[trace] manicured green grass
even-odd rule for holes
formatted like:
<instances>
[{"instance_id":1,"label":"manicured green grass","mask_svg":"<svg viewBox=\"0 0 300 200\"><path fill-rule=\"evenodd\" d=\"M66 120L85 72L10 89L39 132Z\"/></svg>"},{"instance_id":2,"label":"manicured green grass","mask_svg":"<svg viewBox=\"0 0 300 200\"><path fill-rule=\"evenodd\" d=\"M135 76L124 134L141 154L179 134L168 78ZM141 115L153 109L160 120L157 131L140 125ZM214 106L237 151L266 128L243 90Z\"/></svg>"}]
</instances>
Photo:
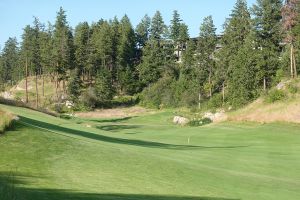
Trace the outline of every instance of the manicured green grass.
<instances>
[{"instance_id":1,"label":"manicured green grass","mask_svg":"<svg viewBox=\"0 0 300 200\"><path fill-rule=\"evenodd\" d=\"M226 123L201 127L179 127L171 124L172 111L162 112L148 116L119 119L78 119L64 120L26 109L0 105L0 109L7 109L20 116L20 121L16 124L15 128L0 138L0 199L44 200L48 199L55 200L65 199L74 200L118 200L122 199L147 200L230 200L234 199L253 200L270 200L274 199L295 200L300 198L300 126L293 124Z\"/></svg>"}]
</instances>

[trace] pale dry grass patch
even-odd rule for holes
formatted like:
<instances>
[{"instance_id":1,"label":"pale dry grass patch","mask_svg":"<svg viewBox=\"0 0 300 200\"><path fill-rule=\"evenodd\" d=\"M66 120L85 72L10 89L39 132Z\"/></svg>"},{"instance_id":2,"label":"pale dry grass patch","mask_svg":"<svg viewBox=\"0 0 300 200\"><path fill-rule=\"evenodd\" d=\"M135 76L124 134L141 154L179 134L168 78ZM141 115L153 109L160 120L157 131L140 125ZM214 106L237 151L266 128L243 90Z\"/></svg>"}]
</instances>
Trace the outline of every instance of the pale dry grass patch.
<instances>
[{"instance_id":1,"label":"pale dry grass patch","mask_svg":"<svg viewBox=\"0 0 300 200\"><path fill-rule=\"evenodd\" d=\"M261 98L242 109L228 114L228 120L231 121L247 121L267 123L272 122L285 122L300 123L300 98L298 97L293 98L295 99L277 102L270 104L264 102Z\"/></svg>"},{"instance_id":2,"label":"pale dry grass patch","mask_svg":"<svg viewBox=\"0 0 300 200\"><path fill-rule=\"evenodd\" d=\"M96 109L95 111L87 112L79 112L75 114L76 117L89 118L118 118L127 117L138 116L148 114L153 114L157 112L157 111L140 107L139 106L135 106L133 107L114 108L110 109Z\"/></svg>"}]
</instances>

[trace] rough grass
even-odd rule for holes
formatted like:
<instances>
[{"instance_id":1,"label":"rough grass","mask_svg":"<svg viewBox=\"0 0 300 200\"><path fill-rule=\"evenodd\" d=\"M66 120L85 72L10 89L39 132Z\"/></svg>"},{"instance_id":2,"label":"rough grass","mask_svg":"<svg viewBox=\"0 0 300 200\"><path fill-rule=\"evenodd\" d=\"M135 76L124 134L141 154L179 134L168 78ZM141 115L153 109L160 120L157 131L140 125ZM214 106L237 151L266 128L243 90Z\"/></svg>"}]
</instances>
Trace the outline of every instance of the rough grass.
<instances>
[{"instance_id":1,"label":"rough grass","mask_svg":"<svg viewBox=\"0 0 300 200\"><path fill-rule=\"evenodd\" d=\"M271 103L266 103L263 99L259 99L244 108L234 112L228 114L228 121L248 121L268 123L273 122L285 122L300 123L300 97L294 97L288 100Z\"/></svg>"},{"instance_id":2,"label":"rough grass","mask_svg":"<svg viewBox=\"0 0 300 200\"><path fill-rule=\"evenodd\" d=\"M75 200L202 200L231 200L235 199L252 200L294 200L300 198L300 153L300 126L295 124L224 123L202 127L178 127L171 124L172 112L164 112L138 117L132 117L113 119L78 119L64 120L23 108L0 106L20 115L20 119L15 128L0 138L0 200L10 199L2 191L12 191L14 199L29 200L58 200L62 199Z\"/></svg>"},{"instance_id":3,"label":"rough grass","mask_svg":"<svg viewBox=\"0 0 300 200\"><path fill-rule=\"evenodd\" d=\"M282 85L281 86L280 90L273 88L270 93L263 96L254 102L243 108L239 110L232 112L228 113L228 121L246 121L267 123L276 122L283 122L300 123L300 79L296 79L294 80L283 81L278 85ZM279 96L276 96L276 89L278 92ZM279 95L282 93L284 96Z\"/></svg>"},{"instance_id":4,"label":"rough grass","mask_svg":"<svg viewBox=\"0 0 300 200\"><path fill-rule=\"evenodd\" d=\"M139 106L136 106L132 107L124 107L109 109L98 109L94 111L88 112L78 112L76 113L76 117L87 118L120 118L137 116L149 114L153 114L157 112L158 111L143 108Z\"/></svg>"},{"instance_id":5,"label":"rough grass","mask_svg":"<svg viewBox=\"0 0 300 200\"><path fill-rule=\"evenodd\" d=\"M11 113L1 110L0 111L0 133L3 133L6 128L9 127L13 119L13 115Z\"/></svg>"}]
</instances>

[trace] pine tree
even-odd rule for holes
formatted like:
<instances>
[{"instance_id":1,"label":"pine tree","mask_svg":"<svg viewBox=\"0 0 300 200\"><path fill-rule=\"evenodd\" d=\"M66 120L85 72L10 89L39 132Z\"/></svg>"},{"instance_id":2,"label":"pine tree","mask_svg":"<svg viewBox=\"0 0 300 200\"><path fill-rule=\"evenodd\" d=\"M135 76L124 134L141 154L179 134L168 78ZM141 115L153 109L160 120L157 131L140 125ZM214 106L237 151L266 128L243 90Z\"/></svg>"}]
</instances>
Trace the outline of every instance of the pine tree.
<instances>
[{"instance_id":1,"label":"pine tree","mask_svg":"<svg viewBox=\"0 0 300 200\"><path fill-rule=\"evenodd\" d=\"M212 80L215 63L213 56L217 42L216 29L213 22L212 16L207 16L209 17L204 18L203 22L200 28L200 33L199 40L197 46L197 61L199 66L198 67L198 78L199 82L200 90L205 90L208 92L208 96L211 97L212 95L212 86L213 88Z\"/></svg>"},{"instance_id":2,"label":"pine tree","mask_svg":"<svg viewBox=\"0 0 300 200\"><path fill-rule=\"evenodd\" d=\"M264 91L270 84L274 75L275 77L276 72L279 68L280 45L279 45L282 41L280 23L282 18L281 13L282 4L281 0L257 0L257 5L254 5L253 9L253 13L255 17L254 20L254 26L256 35L256 39L260 47L261 51L261 59L258 65L260 74L257 78L263 87Z\"/></svg>"},{"instance_id":3,"label":"pine tree","mask_svg":"<svg viewBox=\"0 0 300 200\"><path fill-rule=\"evenodd\" d=\"M56 71L56 91L59 87L60 80L61 81L63 81L63 89L65 92L65 84L64 84L67 78L67 73L68 69L72 68L73 55L72 54L72 36L70 28L69 28L65 12L60 6L60 10L57 13L56 21L54 26L53 41L53 47L54 60L56 64L55 73Z\"/></svg>"},{"instance_id":4,"label":"pine tree","mask_svg":"<svg viewBox=\"0 0 300 200\"><path fill-rule=\"evenodd\" d=\"M76 66L79 70L79 72L82 76L84 80L84 78L85 72L87 68L88 64L89 44L90 31L89 26L87 22L83 22L78 24L75 29L74 39L75 55Z\"/></svg>"},{"instance_id":5,"label":"pine tree","mask_svg":"<svg viewBox=\"0 0 300 200\"><path fill-rule=\"evenodd\" d=\"M181 21L182 21L179 14L177 10L174 10L173 13L173 19L171 20L170 33L170 38L175 42L177 42L179 39L180 30L181 26Z\"/></svg>"},{"instance_id":6,"label":"pine tree","mask_svg":"<svg viewBox=\"0 0 300 200\"><path fill-rule=\"evenodd\" d=\"M95 81L95 87L94 85L96 95L97 97L98 104L100 104L100 106L104 106L106 105L108 101L112 100L114 92L113 88L111 84L111 73L105 68L98 71Z\"/></svg>"},{"instance_id":7,"label":"pine tree","mask_svg":"<svg viewBox=\"0 0 300 200\"><path fill-rule=\"evenodd\" d=\"M136 43L135 34L131 24L128 17L126 15L121 19L120 24L120 30L119 32L121 33L119 41L118 52L117 61L118 59L118 83L120 91L124 93L128 93L130 91L134 91L134 88L129 87L134 85L130 84L126 84L131 82L134 78L135 69L133 65L134 64L134 60L136 56Z\"/></svg>"},{"instance_id":8,"label":"pine tree","mask_svg":"<svg viewBox=\"0 0 300 200\"><path fill-rule=\"evenodd\" d=\"M33 24L33 29L32 48L32 63L35 76L35 80L36 98L36 108L40 107L39 106L39 101L38 82L38 76L41 69L41 61L40 42L40 32L41 26L39 21L35 16Z\"/></svg>"},{"instance_id":9,"label":"pine tree","mask_svg":"<svg viewBox=\"0 0 300 200\"><path fill-rule=\"evenodd\" d=\"M230 103L236 107L239 107L247 103L256 98L259 93L258 92L257 84L256 80L257 72L257 62L259 61L260 55L256 45L253 41L255 41L255 34L252 32L248 34L248 35L243 45L238 52L235 59L231 62L232 68L232 72L230 81L228 82L229 92L229 97Z\"/></svg>"},{"instance_id":10,"label":"pine tree","mask_svg":"<svg viewBox=\"0 0 300 200\"><path fill-rule=\"evenodd\" d=\"M158 11L157 10L151 21L150 36L150 37L152 40L156 40L158 41L162 39L166 30L166 25L165 25L162 17L160 12Z\"/></svg>"},{"instance_id":11,"label":"pine tree","mask_svg":"<svg viewBox=\"0 0 300 200\"><path fill-rule=\"evenodd\" d=\"M40 46L41 61L41 65L42 85L42 96L45 96L45 75L53 72L54 71L55 63L52 61L54 60L53 53L53 43L52 36L53 32L52 30L52 26L49 22L47 30L44 26L41 27L42 29L40 33L40 42L39 40Z\"/></svg>"},{"instance_id":12,"label":"pine tree","mask_svg":"<svg viewBox=\"0 0 300 200\"><path fill-rule=\"evenodd\" d=\"M164 59L163 55L163 51L158 42L154 41L148 43L147 44L143 49L143 53L142 60L138 67L139 77L142 86L149 86L150 84L155 82L161 77L165 60Z\"/></svg>"},{"instance_id":13,"label":"pine tree","mask_svg":"<svg viewBox=\"0 0 300 200\"><path fill-rule=\"evenodd\" d=\"M2 57L3 66L2 68L2 72L1 77L2 75L2 79L5 83L9 83L11 84L15 83L18 79L18 73L23 71L19 68L18 62L19 52L17 39L15 38L9 38L5 43L3 50Z\"/></svg>"},{"instance_id":14,"label":"pine tree","mask_svg":"<svg viewBox=\"0 0 300 200\"><path fill-rule=\"evenodd\" d=\"M68 93L70 97L70 98L73 102L77 102L81 94L82 84L82 80L80 78L81 72L77 69L75 69L71 75L70 79L68 83Z\"/></svg>"},{"instance_id":15,"label":"pine tree","mask_svg":"<svg viewBox=\"0 0 300 200\"><path fill-rule=\"evenodd\" d=\"M137 26L135 30L136 34L138 48L140 49L144 47L148 40L149 39L150 31L151 20L149 16L147 15L145 15L141 21Z\"/></svg>"},{"instance_id":16,"label":"pine tree","mask_svg":"<svg viewBox=\"0 0 300 200\"><path fill-rule=\"evenodd\" d=\"M21 54L20 54L22 62L23 61L25 81L25 101L27 104L29 100L28 91L28 83L29 67L29 63L31 63L32 57L32 48L33 32L32 28L28 25L24 28L24 32L22 36L21 50Z\"/></svg>"},{"instance_id":17,"label":"pine tree","mask_svg":"<svg viewBox=\"0 0 300 200\"><path fill-rule=\"evenodd\" d=\"M237 58L238 61L237 54L240 48L244 45L247 38L251 30L251 20L249 11L247 7L247 4L245 0L237 0L235 6L230 15L230 18L227 19L224 25L224 32L220 41L219 41L222 48L218 51L216 56L217 58L217 63L215 73L215 79L217 84L216 88L222 88L223 98L223 103L225 100L225 87L229 90L234 90L237 88L228 88L230 85L235 86L238 84L228 84L233 81L234 77L233 76L235 70L239 70L232 65ZM230 95L230 91L228 94Z\"/></svg>"}]
</instances>

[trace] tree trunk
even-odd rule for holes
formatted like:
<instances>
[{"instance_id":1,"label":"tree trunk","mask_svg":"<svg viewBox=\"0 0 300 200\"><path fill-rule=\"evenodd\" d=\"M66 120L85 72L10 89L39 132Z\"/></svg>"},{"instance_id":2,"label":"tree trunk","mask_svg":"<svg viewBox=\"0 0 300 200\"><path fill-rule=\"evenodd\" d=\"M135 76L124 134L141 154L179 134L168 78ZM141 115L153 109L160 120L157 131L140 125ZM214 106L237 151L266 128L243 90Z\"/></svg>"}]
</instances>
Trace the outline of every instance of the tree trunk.
<instances>
[{"instance_id":1,"label":"tree trunk","mask_svg":"<svg viewBox=\"0 0 300 200\"><path fill-rule=\"evenodd\" d=\"M223 102L222 103L224 107L225 101L225 80L222 84L222 100Z\"/></svg>"},{"instance_id":2,"label":"tree trunk","mask_svg":"<svg viewBox=\"0 0 300 200\"><path fill-rule=\"evenodd\" d=\"M66 88L65 79L63 79L63 94L66 94Z\"/></svg>"},{"instance_id":3,"label":"tree trunk","mask_svg":"<svg viewBox=\"0 0 300 200\"><path fill-rule=\"evenodd\" d=\"M179 55L180 53L180 43L177 43L177 61L181 60L180 59Z\"/></svg>"},{"instance_id":4,"label":"tree trunk","mask_svg":"<svg viewBox=\"0 0 300 200\"><path fill-rule=\"evenodd\" d=\"M201 108L201 92L199 91L198 104L199 111Z\"/></svg>"},{"instance_id":5,"label":"tree trunk","mask_svg":"<svg viewBox=\"0 0 300 200\"><path fill-rule=\"evenodd\" d=\"M210 66L209 77L209 96L211 99L212 95L212 88L211 79L211 75L212 71L211 73L212 70Z\"/></svg>"},{"instance_id":6,"label":"tree trunk","mask_svg":"<svg viewBox=\"0 0 300 200\"><path fill-rule=\"evenodd\" d=\"M266 77L264 77L263 82L263 88L265 92L266 90Z\"/></svg>"},{"instance_id":7,"label":"tree trunk","mask_svg":"<svg viewBox=\"0 0 300 200\"><path fill-rule=\"evenodd\" d=\"M36 108L40 107L39 106L38 90L38 72L36 72L35 80L36 90Z\"/></svg>"},{"instance_id":8,"label":"tree trunk","mask_svg":"<svg viewBox=\"0 0 300 200\"><path fill-rule=\"evenodd\" d=\"M42 93L43 97L45 96L44 89L45 91L44 86L44 81L45 83L44 77L44 73L42 73Z\"/></svg>"},{"instance_id":9,"label":"tree trunk","mask_svg":"<svg viewBox=\"0 0 300 200\"><path fill-rule=\"evenodd\" d=\"M26 102L27 104L29 100L28 97L28 58L26 57L25 72L25 88L26 98Z\"/></svg>"},{"instance_id":10,"label":"tree trunk","mask_svg":"<svg viewBox=\"0 0 300 200\"><path fill-rule=\"evenodd\" d=\"M293 58L293 44L291 44L290 51L290 66L291 74L291 78L294 78L294 73Z\"/></svg>"},{"instance_id":11,"label":"tree trunk","mask_svg":"<svg viewBox=\"0 0 300 200\"><path fill-rule=\"evenodd\" d=\"M296 62L296 58L294 48L293 49L293 68L294 74L294 78L297 78L297 73Z\"/></svg>"},{"instance_id":12,"label":"tree trunk","mask_svg":"<svg viewBox=\"0 0 300 200\"><path fill-rule=\"evenodd\" d=\"M55 72L54 74L55 78L55 91L57 99L58 101L58 76Z\"/></svg>"}]
</instances>

